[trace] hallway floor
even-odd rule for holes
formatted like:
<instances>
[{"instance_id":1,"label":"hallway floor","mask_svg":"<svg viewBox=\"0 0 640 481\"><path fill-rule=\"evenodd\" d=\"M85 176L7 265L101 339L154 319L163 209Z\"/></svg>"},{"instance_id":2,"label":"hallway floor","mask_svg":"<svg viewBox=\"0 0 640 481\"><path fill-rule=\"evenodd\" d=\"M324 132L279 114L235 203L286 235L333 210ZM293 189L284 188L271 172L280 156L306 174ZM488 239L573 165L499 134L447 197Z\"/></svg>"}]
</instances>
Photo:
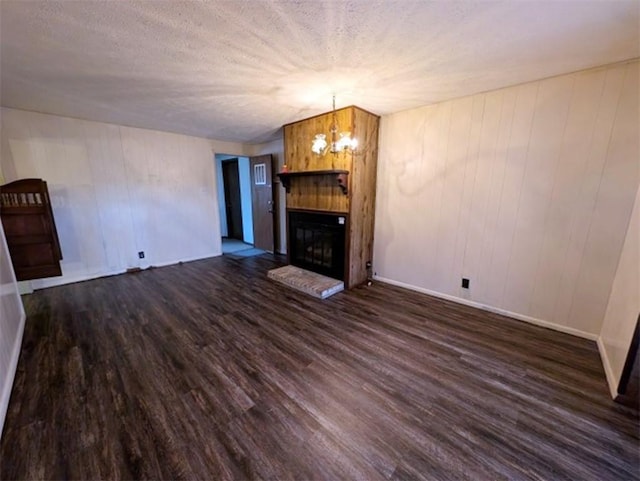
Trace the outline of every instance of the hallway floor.
<instances>
[{"instance_id":1,"label":"hallway floor","mask_svg":"<svg viewBox=\"0 0 640 481\"><path fill-rule=\"evenodd\" d=\"M222 253L227 254L249 249L253 248L253 245L244 242L238 239L223 237L222 240Z\"/></svg>"}]
</instances>

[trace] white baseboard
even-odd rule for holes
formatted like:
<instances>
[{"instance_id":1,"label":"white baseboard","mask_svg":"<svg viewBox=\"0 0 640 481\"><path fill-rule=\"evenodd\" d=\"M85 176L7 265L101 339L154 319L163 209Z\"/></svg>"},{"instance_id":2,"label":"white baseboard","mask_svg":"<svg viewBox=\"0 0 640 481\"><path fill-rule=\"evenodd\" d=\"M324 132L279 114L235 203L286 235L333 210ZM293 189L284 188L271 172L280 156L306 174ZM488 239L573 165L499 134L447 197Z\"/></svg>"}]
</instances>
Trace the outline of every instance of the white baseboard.
<instances>
[{"instance_id":1,"label":"white baseboard","mask_svg":"<svg viewBox=\"0 0 640 481\"><path fill-rule=\"evenodd\" d=\"M7 374L4 385L1 388L2 390L0 394L0 438L1 440L4 423L8 408L16 372L21 350L23 336L24 332L26 316L24 310L22 310L18 327L17 335L12 348L11 357Z\"/></svg>"},{"instance_id":2,"label":"white baseboard","mask_svg":"<svg viewBox=\"0 0 640 481\"><path fill-rule=\"evenodd\" d=\"M606 348L601 336L597 340L597 344L609 388L611 396L614 400L618 395L617 387L619 382L616 379L607 354Z\"/></svg>"},{"instance_id":3,"label":"white baseboard","mask_svg":"<svg viewBox=\"0 0 640 481\"><path fill-rule=\"evenodd\" d=\"M529 316L473 301L434 291L402 282L378 276L374 276L375 280L429 295L483 310L503 315L532 324L590 340L596 341L600 338L597 334L591 333Z\"/></svg>"},{"instance_id":4,"label":"white baseboard","mask_svg":"<svg viewBox=\"0 0 640 481\"><path fill-rule=\"evenodd\" d=\"M30 281L18 281L17 283L18 287L18 291L20 295L27 294L29 294L33 292L32 282Z\"/></svg>"},{"instance_id":5,"label":"white baseboard","mask_svg":"<svg viewBox=\"0 0 640 481\"><path fill-rule=\"evenodd\" d=\"M43 280L38 280L32 281L33 290L37 290L69 284L86 281L109 276L121 274L127 271L123 270L119 270L115 271L104 271L92 274L71 276L65 276L54 278L50 278Z\"/></svg>"},{"instance_id":6,"label":"white baseboard","mask_svg":"<svg viewBox=\"0 0 640 481\"><path fill-rule=\"evenodd\" d=\"M176 260L169 261L161 263L154 263L151 267L163 267L176 264L189 262L211 258L221 256L222 252L216 253L209 253L203 256L198 256L192 257Z\"/></svg>"},{"instance_id":7,"label":"white baseboard","mask_svg":"<svg viewBox=\"0 0 640 481\"><path fill-rule=\"evenodd\" d=\"M68 276L64 276L57 278L50 278L43 281L31 281L38 283L32 287L35 290L64 285L78 282L82 282L99 278L122 274L126 273L126 269L118 269L120 270L104 271L97 273L84 275ZM182 263L206 259L220 256L222 252L214 253L208 253L202 256L197 256L181 259L168 261L159 263L147 264L139 266L135 266L143 270L152 267L164 267L177 264Z\"/></svg>"}]
</instances>

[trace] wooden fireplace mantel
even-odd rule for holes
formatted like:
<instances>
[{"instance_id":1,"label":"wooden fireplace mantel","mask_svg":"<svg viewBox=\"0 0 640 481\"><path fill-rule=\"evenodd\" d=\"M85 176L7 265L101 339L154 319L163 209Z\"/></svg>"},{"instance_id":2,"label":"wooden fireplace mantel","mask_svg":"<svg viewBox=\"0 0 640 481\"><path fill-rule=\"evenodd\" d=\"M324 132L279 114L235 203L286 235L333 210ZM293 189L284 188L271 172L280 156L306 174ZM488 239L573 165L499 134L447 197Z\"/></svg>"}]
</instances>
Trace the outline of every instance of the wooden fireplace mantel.
<instances>
[{"instance_id":1,"label":"wooden fireplace mantel","mask_svg":"<svg viewBox=\"0 0 640 481\"><path fill-rule=\"evenodd\" d=\"M348 179L349 171L343 170L330 169L328 170L314 170L308 171L282 172L277 174L287 193L290 193L290 183L292 178L299 177L322 176L334 176L343 194L347 196L348 190Z\"/></svg>"},{"instance_id":2,"label":"wooden fireplace mantel","mask_svg":"<svg viewBox=\"0 0 640 481\"><path fill-rule=\"evenodd\" d=\"M337 215L344 218L345 234L344 257L344 275L340 277L348 289L366 282L372 274L374 221L376 189L379 117L356 106L350 106L283 126L284 140L284 157L281 163L287 166L288 171L277 174L286 192L286 207L288 215L294 211L321 212ZM311 140L319 133L329 134L337 122L340 131L347 131L359 141L357 153L346 151L320 156L311 151ZM287 240L292 242L289 222ZM288 262L294 263L289 255Z\"/></svg>"}]
</instances>

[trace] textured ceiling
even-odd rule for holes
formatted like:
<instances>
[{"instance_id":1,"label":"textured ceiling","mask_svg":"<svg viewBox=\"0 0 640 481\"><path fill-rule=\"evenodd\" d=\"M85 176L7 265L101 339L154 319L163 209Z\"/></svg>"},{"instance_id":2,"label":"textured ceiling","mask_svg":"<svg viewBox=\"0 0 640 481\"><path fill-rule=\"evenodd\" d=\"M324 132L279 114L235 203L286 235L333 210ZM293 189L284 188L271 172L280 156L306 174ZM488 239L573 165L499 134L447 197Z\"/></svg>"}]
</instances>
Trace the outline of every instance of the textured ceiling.
<instances>
[{"instance_id":1,"label":"textured ceiling","mask_svg":"<svg viewBox=\"0 0 640 481\"><path fill-rule=\"evenodd\" d=\"M640 56L639 0L436 1L418 0L313 1L251 0L211 1L0 1L0 73L2 105L10 107L220 139L253 143L273 139L282 124L330 110L331 93L336 92L338 107L354 104L381 115L448 99Z\"/></svg>"}]
</instances>

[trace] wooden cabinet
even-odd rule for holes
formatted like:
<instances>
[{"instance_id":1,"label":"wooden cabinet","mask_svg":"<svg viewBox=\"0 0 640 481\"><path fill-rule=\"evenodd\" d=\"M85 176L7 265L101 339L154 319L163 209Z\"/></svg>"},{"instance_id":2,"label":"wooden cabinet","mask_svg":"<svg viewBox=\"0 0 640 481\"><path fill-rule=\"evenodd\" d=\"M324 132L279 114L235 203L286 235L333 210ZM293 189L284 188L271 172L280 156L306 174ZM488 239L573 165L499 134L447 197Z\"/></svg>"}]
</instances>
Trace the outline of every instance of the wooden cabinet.
<instances>
[{"instance_id":1,"label":"wooden cabinet","mask_svg":"<svg viewBox=\"0 0 640 481\"><path fill-rule=\"evenodd\" d=\"M23 179L0 186L0 216L6 236L8 248L17 280L22 281L62 275L60 263L62 259L62 254L55 224L46 182L40 179Z\"/></svg>"},{"instance_id":2,"label":"wooden cabinet","mask_svg":"<svg viewBox=\"0 0 640 481\"><path fill-rule=\"evenodd\" d=\"M333 119L331 112L293 123L284 126L284 155L288 172L280 174L282 183L287 189L286 202L288 218L289 210L315 211L346 214L347 228L345 244L345 286L349 288L365 282L369 276L367 263L372 262L378 146L379 117L355 106L336 110L336 120L341 132L347 131L358 140L358 148L355 153L348 151L318 155L312 152L311 145L316 134L324 133L330 141L330 130Z\"/></svg>"}]
</instances>

